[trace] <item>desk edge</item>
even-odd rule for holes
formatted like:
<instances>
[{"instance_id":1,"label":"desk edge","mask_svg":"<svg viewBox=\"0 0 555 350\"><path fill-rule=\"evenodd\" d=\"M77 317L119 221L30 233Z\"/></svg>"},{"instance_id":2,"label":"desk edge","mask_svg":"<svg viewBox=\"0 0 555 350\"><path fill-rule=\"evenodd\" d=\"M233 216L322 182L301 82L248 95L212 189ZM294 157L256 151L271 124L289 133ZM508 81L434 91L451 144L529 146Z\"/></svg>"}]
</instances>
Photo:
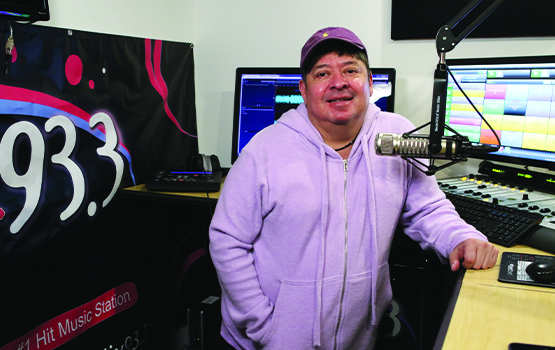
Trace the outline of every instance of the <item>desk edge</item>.
<instances>
[{"instance_id":1,"label":"desk edge","mask_svg":"<svg viewBox=\"0 0 555 350\"><path fill-rule=\"evenodd\" d=\"M455 284L443 319L434 344L433 350L440 350L443 346L445 339L449 326L456 304L462 285L466 269L461 269L458 276L457 280Z\"/></svg>"}]
</instances>

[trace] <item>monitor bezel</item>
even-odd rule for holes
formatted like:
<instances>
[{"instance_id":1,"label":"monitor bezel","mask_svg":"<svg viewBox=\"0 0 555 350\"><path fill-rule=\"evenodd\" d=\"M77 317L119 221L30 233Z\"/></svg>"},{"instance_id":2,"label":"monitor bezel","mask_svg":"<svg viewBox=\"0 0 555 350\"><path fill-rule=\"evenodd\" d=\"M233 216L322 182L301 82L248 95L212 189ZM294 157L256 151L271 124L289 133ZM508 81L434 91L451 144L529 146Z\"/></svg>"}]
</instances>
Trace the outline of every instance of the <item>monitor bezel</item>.
<instances>
[{"instance_id":1,"label":"monitor bezel","mask_svg":"<svg viewBox=\"0 0 555 350\"><path fill-rule=\"evenodd\" d=\"M238 157L237 152L239 132L240 106L241 76L245 74L297 74L301 74L300 68L296 67L239 67L236 69L235 82L234 110L233 121L232 138L231 165L235 162ZM380 67L376 68L371 68L372 74L389 74L389 81L393 81L393 88L395 88L396 74L395 68L385 68ZM395 95L393 92L392 96L388 97L386 105L386 111L390 112L394 112L394 99Z\"/></svg>"},{"instance_id":2,"label":"monitor bezel","mask_svg":"<svg viewBox=\"0 0 555 350\"><path fill-rule=\"evenodd\" d=\"M552 62L555 70L555 55L539 55L537 56L521 56L470 58L447 59L446 63L449 68L457 66L476 65L492 65L515 64L550 64ZM519 165L543 168L550 170L555 170L555 162L533 159L529 159L489 153L482 154L472 154L470 158L486 160ZM555 152L551 152L555 157Z\"/></svg>"}]
</instances>

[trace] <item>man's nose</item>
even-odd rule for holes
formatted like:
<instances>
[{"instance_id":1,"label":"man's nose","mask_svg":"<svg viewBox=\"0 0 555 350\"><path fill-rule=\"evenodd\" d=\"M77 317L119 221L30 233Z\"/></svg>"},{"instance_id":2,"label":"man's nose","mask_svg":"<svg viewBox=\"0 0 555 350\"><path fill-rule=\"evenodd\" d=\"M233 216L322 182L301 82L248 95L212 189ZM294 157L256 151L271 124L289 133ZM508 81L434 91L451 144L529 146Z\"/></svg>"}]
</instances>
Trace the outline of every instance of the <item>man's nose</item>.
<instances>
[{"instance_id":1,"label":"man's nose","mask_svg":"<svg viewBox=\"0 0 555 350\"><path fill-rule=\"evenodd\" d=\"M342 74L338 72L333 74L331 84L332 82L332 87L339 89L346 87L348 84L348 82L345 76Z\"/></svg>"}]
</instances>

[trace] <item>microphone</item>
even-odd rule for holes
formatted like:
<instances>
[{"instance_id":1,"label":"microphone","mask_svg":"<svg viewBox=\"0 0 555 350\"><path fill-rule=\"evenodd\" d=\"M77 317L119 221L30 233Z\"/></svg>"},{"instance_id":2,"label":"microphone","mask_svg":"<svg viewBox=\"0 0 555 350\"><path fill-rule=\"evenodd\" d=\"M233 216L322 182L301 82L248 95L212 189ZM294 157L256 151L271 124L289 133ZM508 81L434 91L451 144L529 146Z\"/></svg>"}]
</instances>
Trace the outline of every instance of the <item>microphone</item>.
<instances>
[{"instance_id":1,"label":"microphone","mask_svg":"<svg viewBox=\"0 0 555 350\"><path fill-rule=\"evenodd\" d=\"M411 137L393 133L379 133L375 140L375 153L381 156L400 156L404 158L426 158L430 159L465 160L467 156L479 153L489 153L497 150L497 146L482 144L474 144L469 141L467 136L441 136L441 143L442 148L440 152L433 154L429 152L430 137L427 135L415 135Z\"/></svg>"}]
</instances>

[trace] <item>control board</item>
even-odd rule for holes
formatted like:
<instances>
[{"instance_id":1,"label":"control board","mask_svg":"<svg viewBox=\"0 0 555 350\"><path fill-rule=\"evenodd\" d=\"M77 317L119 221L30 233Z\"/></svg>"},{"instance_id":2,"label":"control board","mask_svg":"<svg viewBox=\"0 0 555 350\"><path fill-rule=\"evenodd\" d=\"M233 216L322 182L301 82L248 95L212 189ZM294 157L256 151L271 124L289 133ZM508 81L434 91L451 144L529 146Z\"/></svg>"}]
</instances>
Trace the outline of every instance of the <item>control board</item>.
<instances>
[{"instance_id":1,"label":"control board","mask_svg":"<svg viewBox=\"0 0 555 350\"><path fill-rule=\"evenodd\" d=\"M485 175L475 175L472 174L468 175L438 180L438 184L444 192L453 193L493 203L528 211L540 213L545 217L539 226L555 230L555 194L547 193L517 184L506 182L491 178Z\"/></svg>"}]
</instances>

